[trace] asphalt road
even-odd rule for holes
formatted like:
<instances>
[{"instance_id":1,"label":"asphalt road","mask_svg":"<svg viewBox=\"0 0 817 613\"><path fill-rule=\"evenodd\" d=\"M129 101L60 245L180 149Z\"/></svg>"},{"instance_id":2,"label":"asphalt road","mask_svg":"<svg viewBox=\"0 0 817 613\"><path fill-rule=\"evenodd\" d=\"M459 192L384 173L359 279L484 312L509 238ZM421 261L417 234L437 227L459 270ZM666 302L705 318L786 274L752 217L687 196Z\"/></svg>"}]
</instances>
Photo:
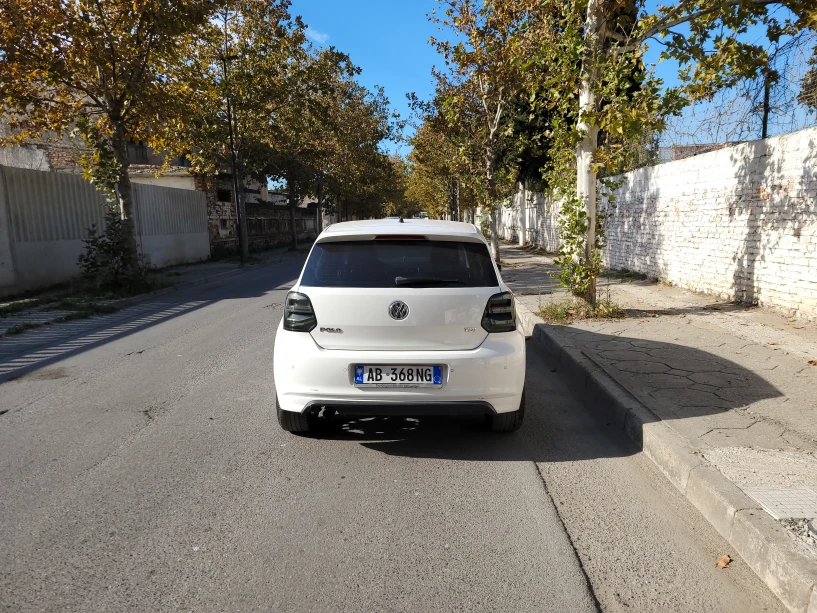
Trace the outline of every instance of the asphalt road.
<instances>
[{"instance_id":1,"label":"asphalt road","mask_svg":"<svg viewBox=\"0 0 817 613\"><path fill-rule=\"evenodd\" d=\"M74 338L0 359L0 437L0 611L543 611L782 611L780 604L738 557L726 571L714 567L719 555L735 553L623 435L600 421L534 345L529 346L527 421L520 433L499 436L485 432L478 420L361 420L341 424L317 437L297 437L280 431L273 412L272 347L284 295L303 262L300 258L166 296Z\"/></svg>"}]
</instances>

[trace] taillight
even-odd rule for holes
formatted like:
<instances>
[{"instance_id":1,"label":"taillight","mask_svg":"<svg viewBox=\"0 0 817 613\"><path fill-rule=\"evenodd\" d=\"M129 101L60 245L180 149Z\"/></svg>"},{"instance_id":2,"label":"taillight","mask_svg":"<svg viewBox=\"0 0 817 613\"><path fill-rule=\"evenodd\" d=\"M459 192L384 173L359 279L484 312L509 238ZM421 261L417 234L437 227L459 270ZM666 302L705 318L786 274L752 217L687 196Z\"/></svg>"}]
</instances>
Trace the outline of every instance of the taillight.
<instances>
[{"instance_id":1,"label":"taillight","mask_svg":"<svg viewBox=\"0 0 817 613\"><path fill-rule=\"evenodd\" d=\"M290 292L286 298L284 313L284 330L300 332L309 332L317 326L317 320L310 299L304 294L294 292Z\"/></svg>"},{"instance_id":2,"label":"taillight","mask_svg":"<svg viewBox=\"0 0 817 613\"><path fill-rule=\"evenodd\" d=\"M506 332L516 331L516 322L513 293L507 292L502 292L494 295L489 299L484 312L482 320L482 325L483 329L490 333Z\"/></svg>"}]
</instances>

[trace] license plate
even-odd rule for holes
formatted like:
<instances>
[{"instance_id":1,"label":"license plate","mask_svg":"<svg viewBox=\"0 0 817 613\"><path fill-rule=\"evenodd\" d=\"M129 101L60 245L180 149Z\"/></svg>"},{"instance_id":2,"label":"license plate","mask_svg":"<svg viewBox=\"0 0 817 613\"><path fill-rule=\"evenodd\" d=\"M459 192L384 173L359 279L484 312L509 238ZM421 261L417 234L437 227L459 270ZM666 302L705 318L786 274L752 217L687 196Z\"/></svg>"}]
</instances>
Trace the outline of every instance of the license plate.
<instances>
[{"instance_id":1,"label":"license plate","mask_svg":"<svg viewBox=\"0 0 817 613\"><path fill-rule=\"evenodd\" d=\"M427 366L403 365L356 365L354 383L358 386L385 387L411 387L438 386L442 384L442 367L438 365Z\"/></svg>"}]
</instances>

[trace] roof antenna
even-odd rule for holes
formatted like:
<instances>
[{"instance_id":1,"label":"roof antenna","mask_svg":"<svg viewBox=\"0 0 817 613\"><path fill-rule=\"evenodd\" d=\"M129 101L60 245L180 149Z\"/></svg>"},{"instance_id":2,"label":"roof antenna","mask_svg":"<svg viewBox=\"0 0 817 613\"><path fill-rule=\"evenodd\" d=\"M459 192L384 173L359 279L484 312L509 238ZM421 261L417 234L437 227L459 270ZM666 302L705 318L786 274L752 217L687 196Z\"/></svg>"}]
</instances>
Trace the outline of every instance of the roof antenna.
<instances>
[{"instance_id":1,"label":"roof antenna","mask_svg":"<svg viewBox=\"0 0 817 613\"><path fill-rule=\"evenodd\" d=\"M399 218L399 223L404 223L404 220L402 214Z\"/></svg>"}]
</instances>

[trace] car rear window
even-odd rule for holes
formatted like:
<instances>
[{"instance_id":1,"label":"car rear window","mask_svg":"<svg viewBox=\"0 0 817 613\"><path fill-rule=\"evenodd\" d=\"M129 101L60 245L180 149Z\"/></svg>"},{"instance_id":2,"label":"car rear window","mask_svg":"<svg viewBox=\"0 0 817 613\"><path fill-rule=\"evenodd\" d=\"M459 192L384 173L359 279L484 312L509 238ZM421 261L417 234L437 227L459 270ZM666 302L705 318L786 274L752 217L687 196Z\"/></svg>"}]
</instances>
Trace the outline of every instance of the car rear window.
<instances>
[{"instance_id":1,"label":"car rear window","mask_svg":"<svg viewBox=\"0 0 817 613\"><path fill-rule=\"evenodd\" d=\"M404 285L411 287L496 287L498 282L487 246L483 243L430 240L394 240L390 239L317 243L312 251L303 273L301 284L305 286L324 287L386 288Z\"/></svg>"}]
</instances>

